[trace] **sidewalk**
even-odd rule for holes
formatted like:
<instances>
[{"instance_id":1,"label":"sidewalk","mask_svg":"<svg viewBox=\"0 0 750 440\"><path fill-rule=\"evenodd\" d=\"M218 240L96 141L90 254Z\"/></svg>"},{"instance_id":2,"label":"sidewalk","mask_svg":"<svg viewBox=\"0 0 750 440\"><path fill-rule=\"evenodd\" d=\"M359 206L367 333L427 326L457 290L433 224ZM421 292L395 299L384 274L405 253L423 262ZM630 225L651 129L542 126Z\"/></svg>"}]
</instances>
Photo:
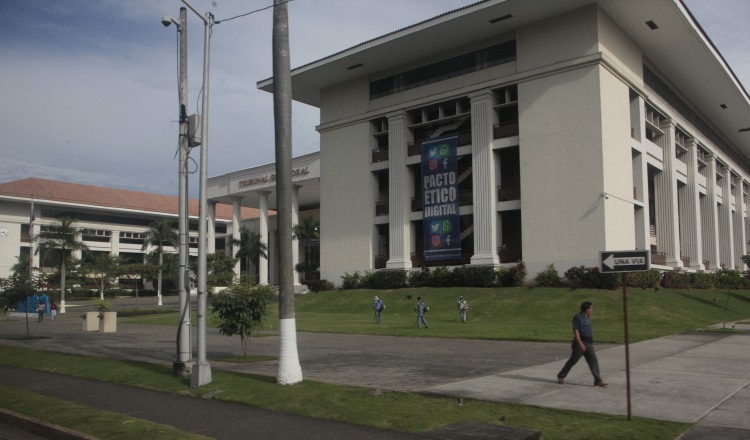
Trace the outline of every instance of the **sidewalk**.
<instances>
[{"instance_id":1,"label":"sidewalk","mask_svg":"<svg viewBox=\"0 0 750 440\"><path fill-rule=\"evenodd\" d=\"M610 385L605 389L594 388L584 361L572 370L565 385L557 384L555 377L569 353L569 343L531 343L504 341L449 340L444 339L298 333L300 360L305 378L331 383L376 388L416 391L435 394L624 415L627 411L624 347L601 344L596 347L603 376ZM630 349L632 415L659 419L698 423L683 439L750 438L750 333L730 334L695 332L631 344ZM52 338L21 342L1 339L0 343L73 353L165 364L171 364L175 356L175 329L171 327L131 325L119 320L117 333L82 332L79 313L72 308L56 322L31 323L33 335L44 334ZM212 368L276 376L276 361L241 365L216 362L210 359L242 352L238 339L225 337L210 329L207 336L207 355ZM277 356L279 344L278 335L251 339L250 350L253 354ZM330 435L320 438L404 438L426 438L371 429L360 437L355 434ZM20 321L0 321L0 335L25 334L25 324ZM322 430L335 429L336 423L312 419L311 423L321 423ZM219 438L246 438L247 432L239 428L240 437L209 435ZM310 432L303 421L295 432ZM192 420L200 426L206 419L198 417ZM286 433L285 439L300 438ZM288 416L274 412L273 418ZM91 406L105 407L105 401ZM205 401L209 406L221 402ZM242 406L240 411L255 411ZM378 346L377 354L369 349ZM282 422L292 428L293 423Z\"/></svg>"}]
</instances>

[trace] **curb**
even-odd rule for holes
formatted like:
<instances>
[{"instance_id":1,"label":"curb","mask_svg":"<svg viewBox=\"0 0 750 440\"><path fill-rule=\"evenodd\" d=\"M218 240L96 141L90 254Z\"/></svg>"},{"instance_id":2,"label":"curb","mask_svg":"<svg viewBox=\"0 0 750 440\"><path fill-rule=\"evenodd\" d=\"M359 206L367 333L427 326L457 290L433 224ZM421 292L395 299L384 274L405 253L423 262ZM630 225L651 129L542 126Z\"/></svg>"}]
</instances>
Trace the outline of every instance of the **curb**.
<instances>
[{"instance_id":1,"label":"curb","mask_svg":"<svg viewBox=\"0 0 750 440\"><path fill-rule=\"evenodd\" d=\"M63 440L101 440L100 438L92 435L82 433L32 417L3 408L0 408L0 420L10 425L14 426L27 432L47 438L51 438Z\"/></svg>"}]
</instances>

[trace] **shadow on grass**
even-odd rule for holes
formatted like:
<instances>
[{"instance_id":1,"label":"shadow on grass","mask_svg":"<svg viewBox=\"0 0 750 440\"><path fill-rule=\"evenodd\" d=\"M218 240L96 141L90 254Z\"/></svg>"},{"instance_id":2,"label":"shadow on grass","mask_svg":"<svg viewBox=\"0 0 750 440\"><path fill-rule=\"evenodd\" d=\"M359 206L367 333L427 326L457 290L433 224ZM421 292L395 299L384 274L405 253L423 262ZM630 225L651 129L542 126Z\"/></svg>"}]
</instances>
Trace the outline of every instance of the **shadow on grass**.
<instances>
[{"instance_id":1,"label":"shadow on grass","mask_svg":"<svg viewBox=\"0 0 750 440\"><path fill-rule=\"evenodd\" d=\"M684 292L677 292L677 295L679 295L702 304L707 305L721 309L724 309L723 301L719 300L711 300L694 295Z\"/></svg>"}]
</instances>

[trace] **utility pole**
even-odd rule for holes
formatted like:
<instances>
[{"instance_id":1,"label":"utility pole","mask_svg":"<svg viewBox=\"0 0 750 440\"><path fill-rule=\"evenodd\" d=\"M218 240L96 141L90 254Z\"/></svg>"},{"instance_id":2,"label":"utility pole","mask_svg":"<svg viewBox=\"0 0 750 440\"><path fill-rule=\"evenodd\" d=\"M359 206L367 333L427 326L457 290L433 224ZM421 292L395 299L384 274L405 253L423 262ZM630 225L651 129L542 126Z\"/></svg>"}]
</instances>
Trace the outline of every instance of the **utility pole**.
<instances>
[{"instance_id":1,"label":"utility pole","mask_svg":"<svg viewBox=\"0 0 750 440\"><path fill-rule=\"evenodd\" d=\"M212 382L212 376L211 367L206 356L207 285L207 257L206 253L207 227L207 170L209 87L210 41L210 35L213 17L211 13L202 13L186 0L182 0L204 23L203 91L202 98L201 133L200 173L199 188L199 215L198 276L197 299L198 303L197 320L197 360L193 363L191 377L191 387L198 387Z\"/></svg>"},{"instance_id":2,"label":"utility pole","mask_svg":"<svg viewBox=\"0 0 750 440\"><path fill-rule=\"evenodd\" d=\"M180 36L179 43L179 159L178 164L179 186L179 237L178 244L179 258L178 281L179 303L179 325L177 335L177 358L173 365L174 372L182 376L187 376L191 374L192 366L192 352L190 330L191 311L188 279L189 243L188 179L187 166L187 158L191 140L188 129L187 92L188 87L187 72L187 9L181 6L178 31Z\"/></svg>"},{"instance_id":3,"label":"utility pole","mask_svg":"<svg viewBox=\"0 0 750 440\"><path fill-rule=\"evenodd\" d=\"M298 352L296 336L296 319L295 314L292 224L292 123L292 107L291 103L292 89L290 61L287 0L274 0L272 51L273 55L273 88L277 203L277 220L279 235L279 304L280 326L280 345L279 368L277 376L277 384L289 385L301 382L303 378Z\"/></svg>"}]
</instances>

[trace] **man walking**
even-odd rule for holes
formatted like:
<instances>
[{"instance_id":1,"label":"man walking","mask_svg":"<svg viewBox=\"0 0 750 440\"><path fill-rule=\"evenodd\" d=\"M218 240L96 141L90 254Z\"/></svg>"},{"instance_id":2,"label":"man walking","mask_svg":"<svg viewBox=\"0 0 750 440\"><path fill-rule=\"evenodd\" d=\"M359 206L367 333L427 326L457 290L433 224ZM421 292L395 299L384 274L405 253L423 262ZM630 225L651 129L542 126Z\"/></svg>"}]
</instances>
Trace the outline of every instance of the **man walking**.
<instances>
[{"instance_id":1,"label":"man walking","mask_svg":"<svg viewBox=\"0 0 750 440\"><path fill-rule=\"evenodd\" d=\"M593 312L593 306L591 302L587 301L581 304L579 313L574 316L572 324L574 336L571 347L572 351L571 356L557 376L559 384L565 384L565 378L573 366L580 360L581 356L584 357L594 378L594 386L603 387L609 385L602 380L600 373L597 359L593 344L593 335L590 317Z\"/></svg>"},{"instance_id":2,"label":"man walking","mask_svg":"<svg viewBox=\"0 0 750 440\"><path fill-rule=\"evenodd\" d=\"M415 306L415 310L417 313L417 326L420 330L422 322L426 328L429 328L428 324L424 316L427 311L429 311L429 307L426 306L421 297L417 297L417 303Z\"/></svg>"},{"instance_id":3,"label":"man walking","mask_svg":"<svg viewBox=\"0 0 750 440\"><path fill-rule=\"evenodd\" d=\"M380 300L378 296L374 296L374 302L373 306L374 312L374 323L379 324L380 324L381 320L381 313L382 311L385 307L384 303Z\"/></svg>"}]
</instances>

